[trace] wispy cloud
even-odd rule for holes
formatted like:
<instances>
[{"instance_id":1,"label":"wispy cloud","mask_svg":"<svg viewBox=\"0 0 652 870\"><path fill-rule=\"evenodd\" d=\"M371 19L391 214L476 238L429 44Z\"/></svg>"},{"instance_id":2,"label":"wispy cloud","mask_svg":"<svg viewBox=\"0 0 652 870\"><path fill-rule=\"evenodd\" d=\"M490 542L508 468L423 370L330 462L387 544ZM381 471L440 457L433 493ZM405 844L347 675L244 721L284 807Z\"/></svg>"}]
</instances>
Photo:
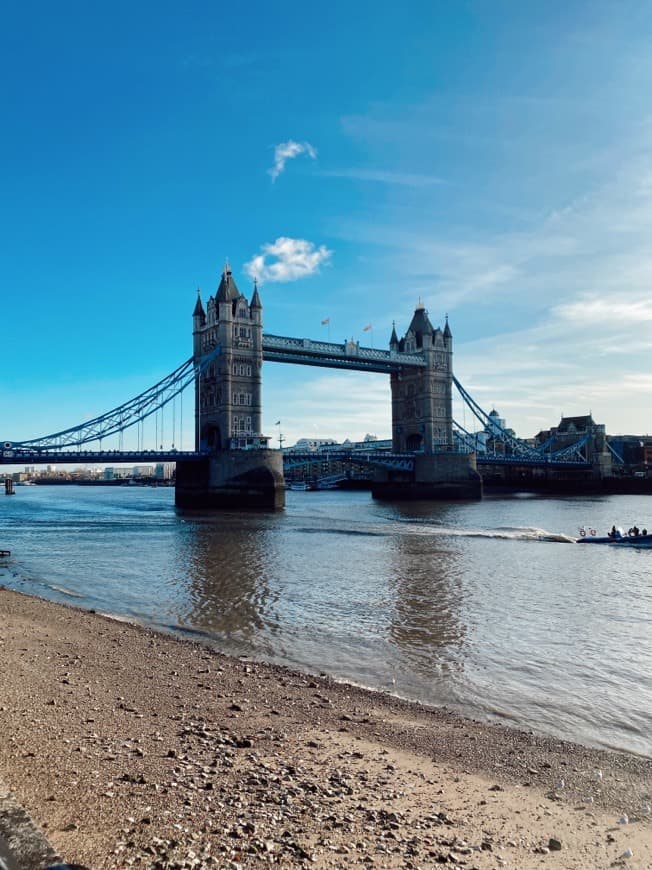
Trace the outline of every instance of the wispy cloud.
<instances>
[{"instance_id":1,"label":"wispy cloud","mask_svg":"<svg viewBox=\"0 0 652 870\"><path fill-rule=\"evenodd\" d=\"M275 145L274 154L274 165L268 172L274 182L284 170L287 161L295 158L301 155L305 155L313 159L317 158L317 150L308 142L298 142L291 140Z\"/></svg>"},{"instance_id":2,"label":"wispy cloud","mask_svg":"<svg viewBox=\"0 0 652 870\"><path fill-rule=\"evenodd\" d=\"M444 225L435 209L424 208L418 216L392 201L378 208L371 219L344 218L331 228L348 242L368 247L368 256L384 281L394 282L391 303L394 312L420 294L436 316L448 310L455 340L455 373L485 409L494 404L519 434L526 436L558 422L560 414L591 413L612 432L644 432L650 429L648 377L633 377L648 371L652 342L652 252L649 245L649 228L652 223L652 160L649 156L652 134L642 126L636 139L616 144L609 154L603 153L602 169L569 199L564 188L556 193L557 205L538 218L533 215L518 222L518 229L499 230L494 227Z\"/></svg>"},{"instance_id":3,"label":"wispy cloud","mask_svg":"<svg viewBox=\"0 0 652 870\"><path fill-rule=\"evenodd\" d=\"M288 282L309 276L319 271L321 265L327 263L332 255L332 251L323 245L316 247L314 243L303 239L296 239L285 237L280 237L274 242L263 245L261 253L254 256L244 267L249 276L263 282Z\"/></svg>"},{"instance_id":4,"label":"wispy cloud","mask_svg":"<svg viewBox=\"0 0 652 870\"><path fill-rule=\"evenodd\" d=\"M606 325L611 326L616 325L637 324L652 321L652 301L649 297L629 299L626 304L615 305L610 298L603 299L590 297L585 297L573 302L557 306L553 312L562 320L582 323L586 328Z\"/></svg>"},{"instance_id":5,"label":"wispy cloud","mask_svg":"<svg viewBox=\"0 0 652 870\"><path fill-rule=\"evenodd\" d=\"M319 172L320 176L335 178L350 179L356 181L370 182L419 188L428 186L444 184L444 180L434 175L377 169L353 168L325 170Z\"/></svg>"}]
</instances>

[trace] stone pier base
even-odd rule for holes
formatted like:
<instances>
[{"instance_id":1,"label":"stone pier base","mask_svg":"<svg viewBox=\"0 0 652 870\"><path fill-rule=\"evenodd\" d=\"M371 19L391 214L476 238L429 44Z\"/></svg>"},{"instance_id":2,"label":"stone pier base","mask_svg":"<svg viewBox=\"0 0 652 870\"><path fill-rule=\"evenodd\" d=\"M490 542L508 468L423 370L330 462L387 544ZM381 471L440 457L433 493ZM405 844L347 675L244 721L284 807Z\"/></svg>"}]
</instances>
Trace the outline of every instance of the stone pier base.
<instances>
[{"instance_id":1,"label":"stone pier base","mask_svg":"<svg viewBox=\"0 0 652 870\"><path fill-rule=\"evenodd\" d=\"M464 499L477 500L482 498L482 479L477 470L475 454L452 454L424 455L416 455L414 472L406 472L381 469L377 472L377 476L372 485L373 498L389 500L457 500Z\"/></svg>"},{"instance_id":2,"label":"stone pier base","mask_svg":"<svg viewBox=\"0 0 652 870\"><path fill-rule=\"evenodd\" d=\"M257 450L226 450L197 461L186 460L176 463L175 505L183 509L246 509L277 510L285 506L285 488L282 453L275 450L261 449Z\"/></svg>"}]
</instances>

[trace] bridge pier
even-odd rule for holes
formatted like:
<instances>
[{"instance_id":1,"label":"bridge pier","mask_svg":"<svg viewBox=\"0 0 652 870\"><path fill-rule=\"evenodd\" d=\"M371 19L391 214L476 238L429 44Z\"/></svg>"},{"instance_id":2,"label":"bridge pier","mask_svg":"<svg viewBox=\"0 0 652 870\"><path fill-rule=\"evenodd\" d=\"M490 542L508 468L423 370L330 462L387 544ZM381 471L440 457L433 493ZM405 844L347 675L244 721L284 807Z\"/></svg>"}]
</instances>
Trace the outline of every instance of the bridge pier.
<instances>
[{"instance_id":1,"label":"bridge pier","mask_svg":"<svg viewBox=\"0 0 652 870\"><path fill-rule=\"evenodd\" d=\"M181 461L177 463L176 472L175 505L183 509L247 509L274 510L283 508L285 504L285 490L282 455L280 451L265 449L246 450L224 450L198 461Z\"/></svg>"},{"instance_id":2,"label":"bridge pier","mask_svg":"<svg viewBox=\"0 0 652 870\"><path fill-rule=\"evenodd\" d=\"M381 500L477 500L482 498L482 479L477 470L475 454L465 454L452 453L433 455L415 455L413 472L386 469L378 469L372 487L372 497Z\"/></svg>"}]
</instances>

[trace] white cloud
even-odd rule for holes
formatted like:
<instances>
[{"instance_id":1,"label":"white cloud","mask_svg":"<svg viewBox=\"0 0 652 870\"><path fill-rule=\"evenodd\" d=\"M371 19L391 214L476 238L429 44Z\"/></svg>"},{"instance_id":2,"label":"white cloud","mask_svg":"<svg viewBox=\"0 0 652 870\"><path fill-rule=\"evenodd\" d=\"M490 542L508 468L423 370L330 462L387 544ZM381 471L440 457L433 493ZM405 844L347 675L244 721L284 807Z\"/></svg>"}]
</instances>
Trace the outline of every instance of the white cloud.
<instances>
[{"instance_id":1,"label":"white cloud","mask_svg":"<svg viewBox=\"0 0 652 870\"><path fill-rule=\"evenodd\" d=\"M309 276L319 271L321 265L328 262L332 255L332 251L322 245L317 248L313 243L303 239L294 239L286 237L279 237L275 242L265 244L262 249L262 253L254 256L244 267L249 276L263 282L286 282Z\"/></svg>"},{"instance_id":2,"label":"white cloud","mask_svg":"<svg viewBox=\"0 0 652 870\"><path fill-rule=\"evenodd\" d=\"M579 322L584 328L605 325L611 326L615 325L636 324L652 321L652 300L648 297L636 299L620 300L617 305L609 298L601 298L585 297L575 302L559 305L554 312L560 319Z\"/></svg>"},{"instance_id":3,"label":"white cloud","mask_svg":"<svg viewBox=\"0 0 652 870\"><path fill-rule=\"evenodd\" d=\"M268 170L273 182L284 170L287 160L292 159L304 154L313 159L317 158L317 151L310 143L306 142L301 143L291 140L275 145L274 154L274 166Z\"/></svg>"}]
</instances>

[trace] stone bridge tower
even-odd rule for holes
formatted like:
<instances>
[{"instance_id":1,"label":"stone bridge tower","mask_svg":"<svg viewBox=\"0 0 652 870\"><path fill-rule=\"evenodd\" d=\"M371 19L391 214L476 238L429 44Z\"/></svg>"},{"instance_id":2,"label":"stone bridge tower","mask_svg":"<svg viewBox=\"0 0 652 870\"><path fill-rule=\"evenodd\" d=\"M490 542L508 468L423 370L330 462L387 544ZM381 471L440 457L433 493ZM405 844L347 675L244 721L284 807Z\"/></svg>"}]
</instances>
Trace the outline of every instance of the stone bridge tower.
<instances>
[{"instance_id":1,"label":"stone bridge tower","mask_svg":"<svg viewBox=\"0 0 652 870\"><path fill-rule=\"evenodd\" d=\"M394 453L414 454L414 467L412 472L378 469L372 488L373 497L391 499L474 499L482 497L482 482L477 470L476 455L458 451L454 442L452 412L453 344L451 331L447 319L443 330L432 326L424 306L419 302L403 339L399 339L394 328L390 340L390 356L399 361L402 354L423 357L424 367L406 366L391 374L392 416L392 437Z\"/></svg>"},{"instance_id":2,"label":"stone bridge tower","mask_svg":"<svg viewBox=\"0 0 652 870\"><path fill-rule=\"evenodd\" d=\"M193 358L199 371L195 384L195 450L202 456L177 462L176 505L183 508L253 508L274 509L283 507L285 500L282 453L268 448L268 438L262 434L262 305L256 285L250 302L239 291L227 263L216 293L208 299L206 310L199 296L193 312Z\"/></svg>"},{"instance_id":3,"label":"stone bridge tower","mask_svg":"<svg viewBox=\"0 0 652 870\"><path fill-rule=\"evenodd\" d=\"M205 312L199 296L193 314L193 355L197 365L203 364L208 356L214 357L196 381L196 449L214 451L252 447L267 447L267 439L261 434L262 422L261 388L262 382L262 307L258 290L255 285L250 303L238 289L228 264L224 270L217 292L209 298Z\"/></svg>"},{"instance_id":4,"label":"stone bridge tower","mask_svg":"<svg viewBox=\"0 0 652 870\"><path fill-rule=\"evenodd\" d=\"M400 357L401 353L422 355L426 363L424 368L407 368L391 376L393 450L398 453L422 453L429 455L453 449L452 393L452 366L453 346L452 337L447 318L444 330L432 327L425 307L420 303L416 308L411 322L404 337L399 340L394 329L390 341L390 351Z\"/></svg>"}]
</instances>

